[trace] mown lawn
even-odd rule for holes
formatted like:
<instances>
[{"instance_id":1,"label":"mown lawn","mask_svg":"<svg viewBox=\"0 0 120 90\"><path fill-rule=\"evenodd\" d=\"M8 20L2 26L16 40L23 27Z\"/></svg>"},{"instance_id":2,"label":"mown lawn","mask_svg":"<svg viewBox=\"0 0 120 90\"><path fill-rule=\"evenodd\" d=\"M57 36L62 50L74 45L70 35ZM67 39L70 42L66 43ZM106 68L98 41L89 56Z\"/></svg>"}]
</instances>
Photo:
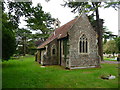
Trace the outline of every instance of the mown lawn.
<instances>
[{"instance_id":1,"label":"mown lawn","mask_svg":"<svg viewBox=\"0 0 120 90\"><path fill-rule=\"evenodd\" d=\"M102 58L106 61L118 61L114 59L116 58L110 58L104 57Z\"/></svg>"},{"instance_id":2,"label":"mown lawn","mask_svg":"<svg viewBox=\"0 0 120 90\"><path fill-rule=\"evenodd\" d=\"M44 68L39 66L41 65L34 61L34 57L32 56L29 57L24 57L19 59L6 61L2 63L3 70L2 73L2 84L3 88L117 88L118 86L118 68L115 68L119 66L116 64L101 64L101 67L103 68L84 69L70 70L65 70L63 67L59 66L47 66ZM115 75L116 77L115 79L111 80L106 80L100 79L100 76L103 75L108 75L110 74Z\"/></svg>"}]
</instances>

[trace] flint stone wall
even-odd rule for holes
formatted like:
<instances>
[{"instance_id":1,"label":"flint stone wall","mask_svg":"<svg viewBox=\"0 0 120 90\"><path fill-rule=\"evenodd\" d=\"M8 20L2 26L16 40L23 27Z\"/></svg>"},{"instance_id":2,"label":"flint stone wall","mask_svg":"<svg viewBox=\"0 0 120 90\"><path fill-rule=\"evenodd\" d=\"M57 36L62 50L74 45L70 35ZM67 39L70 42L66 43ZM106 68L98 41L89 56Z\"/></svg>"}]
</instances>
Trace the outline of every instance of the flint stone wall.
<instances>
[{"instance_id":1,"label":"flint stone wall","mask_svg":"<svg viewBox=\"0 0 120 90\"><path fill-rule=\"evenodd\" d=\"M90 23L89 22L87 17L83 15L82 17L77 20L73 27L69 30L68 35L69 33L69 46L70 44L69 51L69 55L70 65L71 67L75 67L80 66L78 67L87 66L99 66L100 62L99 63L100 57L99 59L98 51L97 42L96 33L93 29ZM82 35L85 34L87 38L88 42L88 52L87 54L83 54L79 53L79 40L81 35Z\"/></svg>"},{"instance_id":2,"label":"flint stone wall","mask_svg":"<svg viewBox=\"0 0 120 90\"><path fill-rule=\"evenodd\" d=\"M44 57L44 65L58 65L58 43L56 38L55 40L54 40L50 43L48 44L46 50L47 48L46 55ZM52 46L55 45L55 53L56 54L52 55Z\"/></svg>"}]
</instances>

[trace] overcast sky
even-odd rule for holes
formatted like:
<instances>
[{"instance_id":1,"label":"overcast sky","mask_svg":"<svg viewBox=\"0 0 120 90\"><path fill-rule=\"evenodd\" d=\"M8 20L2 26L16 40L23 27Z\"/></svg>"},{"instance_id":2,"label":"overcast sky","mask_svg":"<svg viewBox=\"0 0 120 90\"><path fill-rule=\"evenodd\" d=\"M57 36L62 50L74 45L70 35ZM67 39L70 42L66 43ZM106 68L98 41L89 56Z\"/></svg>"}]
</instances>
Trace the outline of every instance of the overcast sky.
<instances>
[{"instance_id":1,"label":"overcast sky","mask_svg":"<svg viewBox=\"0 0 120 90\"><path fill-rule=\"evenodd\" d=\"M78 13L74 14L75 13L71 13L71 11L72 9L65 7L65 8L59 4L63 4L64 3L63 0L52 0L48 2L45 2L45 0L33 0L33 5L35 6L38 4L36 3L41 3L42 7L43 7L43 11L47 12L51 12L49 13L51 14L53 18L58 18L60 20L61 24L62 25L68 22L74 18L74 17L78 15ZM118 11L116 11L112 8L107 8L109 9L99 9L100 18L104 19L105 21L104 26L108 26L106 27L115 34L118 35ZM22 27L24 26L22 25L26 23L24 22L19 26Z\"/></svg>"}]
</instances>

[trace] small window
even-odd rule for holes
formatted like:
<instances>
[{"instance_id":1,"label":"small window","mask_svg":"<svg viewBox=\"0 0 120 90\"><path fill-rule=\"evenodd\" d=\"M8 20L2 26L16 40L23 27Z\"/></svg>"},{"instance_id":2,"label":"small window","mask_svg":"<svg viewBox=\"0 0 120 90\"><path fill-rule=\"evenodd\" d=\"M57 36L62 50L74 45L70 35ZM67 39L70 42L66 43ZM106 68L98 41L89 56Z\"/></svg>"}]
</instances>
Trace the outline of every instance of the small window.
<instances>
[{"instance_id":1,"label":"small window","mask_svg":"<svg viewBox=\"0 0 120 90\"><path fill-rule=\"evenodd\" d=\"M86 36L84 34L80 37L79 46L79 52L82 53L88 53L88 42Z\"/></svg>"},{"instance_id":2,"label":"small window","mask_svg":"<svg viewBox=\"0 0 120 90\"><path fill-rule=\"evenodd\" d=\"M55 49L53 49L52 52L53 56L55 53Z\"/></svg>"}]
</instances>

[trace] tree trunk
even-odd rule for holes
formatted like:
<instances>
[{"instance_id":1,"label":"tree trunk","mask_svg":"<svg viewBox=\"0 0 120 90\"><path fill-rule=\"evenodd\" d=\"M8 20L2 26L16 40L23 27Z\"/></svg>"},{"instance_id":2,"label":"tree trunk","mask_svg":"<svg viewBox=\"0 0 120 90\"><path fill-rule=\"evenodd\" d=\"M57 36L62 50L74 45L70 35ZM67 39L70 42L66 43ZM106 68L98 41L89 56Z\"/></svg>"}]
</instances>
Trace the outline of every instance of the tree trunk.
<instances>
[{"instance_id":1,"label":"tree trunk","mask_svg":"<svg viewBox=\"0 0 120 90\"><path fill-rule=\"evenodd\" d=\"M23 56L25 56L26 52L26 39L27 38L23 37Z\"/></svg>"},{"instance_id":2,"label":"tree trunk","mask_svg":"<svg viewBox=\"0 0 120 90\"><path fill-rule=\"evenodd\" d=\"M98 39L98 52L101 58L101 61L103 61L103 52L102 39L102 27L100 27L100 25L99 12L98 7L96 9L96 15L97 27ZM98 1L97 3L96 1L95 5L98 6Z\"/></svg>"},{"instance_id":3,"label":"tree trunk","mask_svg":"<svg viewBox=\"0 0 120 90\"><path fill-rule=\"evenodd\" d=\"M113 52L113 56L114 58L114 53L116 52Z\"/></svg>"}]
</instances>

